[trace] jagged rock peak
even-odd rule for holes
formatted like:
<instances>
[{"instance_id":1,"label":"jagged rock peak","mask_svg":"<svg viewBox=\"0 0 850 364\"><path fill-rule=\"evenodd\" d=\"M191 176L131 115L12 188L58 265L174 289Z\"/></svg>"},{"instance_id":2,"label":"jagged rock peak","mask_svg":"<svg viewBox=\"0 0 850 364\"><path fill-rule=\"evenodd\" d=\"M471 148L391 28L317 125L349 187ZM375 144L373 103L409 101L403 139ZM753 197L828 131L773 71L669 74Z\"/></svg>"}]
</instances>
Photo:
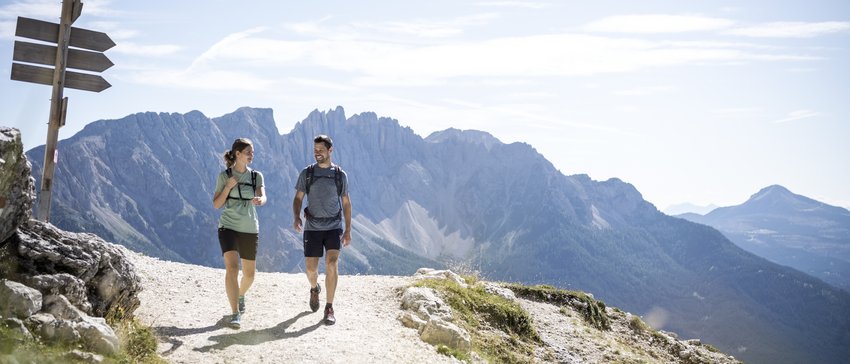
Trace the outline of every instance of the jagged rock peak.
<instances>
[{"instance_id":1,"label":"jagged rock peak","mask_svg":"<svg viewBox=\"0 0 850 364\"><path fill-rule=\"evenodd\" d=\"M455 139L483 145L488 149L492 148L495 145L503 144L500 140L487 132L475 130L462 130L454 128L450 128L445 130L434 132L425 139L426 142L435 143L439 143Z\"/></svg>"}]
</instances>

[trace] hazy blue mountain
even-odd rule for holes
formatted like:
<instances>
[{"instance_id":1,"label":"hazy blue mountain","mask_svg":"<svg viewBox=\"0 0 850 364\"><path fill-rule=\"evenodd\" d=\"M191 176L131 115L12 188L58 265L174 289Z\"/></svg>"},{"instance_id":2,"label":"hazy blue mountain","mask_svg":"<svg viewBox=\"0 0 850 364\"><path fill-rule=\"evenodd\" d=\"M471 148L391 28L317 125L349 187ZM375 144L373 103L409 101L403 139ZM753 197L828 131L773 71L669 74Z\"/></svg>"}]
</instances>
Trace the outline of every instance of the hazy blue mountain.
<instances>
[{"instance_id":1,"label":"hazy blue mountain","mask_svg":"<svg viewBox=\"0 0 850 364\"><path fill-rule=\"evenodd\" d=\"M850 291L850 210L829 205L791 192L782 186L774 185L762 189L741 205L719 208L704 216L687 214L679 216L688 220L713 226L742 248L777 263L795 268L821 279L840 288Z\"/></svg>"},{"instance_id":2,"label":"hazy blue mountain","mask_svg":"<svg viewBox=\"0 0 850 364\"><path fill-rule=\"evenodd\" d=\"M334 160L349 173L354 214L354 244L343 252L342 273L409 274L421 266L435 266L454 261L474 267L490 279L549 284L591 292L606 302L639 314L653 312L667 319L658 324L687 338L697 337L749 362L791 363L806 362L841 362L850 355L850 295L800 272L770 262L738 248L715 229L662 214L631 185L620 180L595 181L584 174L565 176L531 146L523 143L505 144L485 132L450 129L422 138L395 120L364 112L347 118L341 107L325 112L314 111L285 135L278 132L270 109L242 108L231 114L211 119L196 111L185 114L139 113L119 120L97 121L61 143L54 195L53 221L63 229L90 231L149 254L213 266L222 265L215 233L217 214L211 203L215 175L222 169L221 156L235 137L250 137L255 143L255 168L264 172L269 203L259 209L261 224L258 266L261 270L298 272L304 269L300 239L291 228L291 205L297 173L312 160L312 136L323 132L335 139ZM43 146L27 152L36 172L41 170Z\"/></svg>"},{"instance_id":3,"label":"hazy blue mountain","mask_svg":"<svg viewBox=\"0 0 850 364\"><path fill-rule=\"evenodd\" d=\"M669 215L674 216L681 215L689 213L704 215L712 211L718 207L717 205L711 204L705 206L697 205L690 203L685 203L675 204L668 207L663 210L663 212Z\"/></svg>"}]
</instances>

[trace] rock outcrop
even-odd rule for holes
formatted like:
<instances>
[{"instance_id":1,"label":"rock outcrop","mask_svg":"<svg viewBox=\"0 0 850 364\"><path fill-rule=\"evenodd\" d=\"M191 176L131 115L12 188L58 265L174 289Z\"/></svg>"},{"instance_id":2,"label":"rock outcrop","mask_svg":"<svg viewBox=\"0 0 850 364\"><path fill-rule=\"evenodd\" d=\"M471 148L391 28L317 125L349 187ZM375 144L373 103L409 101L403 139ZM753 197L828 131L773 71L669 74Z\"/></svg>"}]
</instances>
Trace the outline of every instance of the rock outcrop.
<instances>
[{"instance_id":1,"label":"rock outcrop","mask_svg":"<svg viewBox=\"0 0 850 364\"><path fill-rule=\"evenodd\" d=\"M12 235L17 227L30 218L32 206L35 197L34 186L34 179L31 175L31 166L24 155L20 132L16 129L0 126L0 242L4 241Z\"/></svg>"},{"instance_id":2,"label":"rock outcrop","mask_svg":"<svg viewBox=\"0 0 850 364\"><path fill-rule=\"evenodd\" d=\"M23 154L19 131L0 126L0 221L0 324L20 333L23 338L74 345L104 355L116 354L120 348L119 339L104 317L120 319L130 316L140 303L138 295L142 288L139 278L121 247L106 242L94 235L64 232L50 224L30 219L34 196L34 184L29 163ZM76 350L68 355L74 358L99 358L97 354L86 353Z\"/></svg>"}]
</instances>

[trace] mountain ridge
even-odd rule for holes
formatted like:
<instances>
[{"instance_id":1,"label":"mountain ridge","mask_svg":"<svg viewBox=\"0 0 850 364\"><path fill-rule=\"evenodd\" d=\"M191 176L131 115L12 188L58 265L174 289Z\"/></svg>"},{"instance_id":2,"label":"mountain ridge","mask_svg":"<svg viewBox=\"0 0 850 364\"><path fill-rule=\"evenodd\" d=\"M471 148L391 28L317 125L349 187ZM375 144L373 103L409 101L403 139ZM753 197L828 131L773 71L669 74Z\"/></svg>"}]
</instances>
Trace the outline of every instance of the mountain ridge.
<instances>
[{"instance_id":1,"label":"mountain ridge","mask_svg":"<svg viewBox=\"0 0 850 364\"><path fill-rule=\"evenodd\" d=\"M564 175L527 143L492 143L489 148L461 137L427 141L394 119L367 112L345 117L344 108L323 111L314 110L288 133L279 134L269 109L240 108L237 112L210 119L199 114L138 113L120 120L116 130L102 131L99 139L70 138L61 142L60 165L70 165L57 173L55 205L62 219L80 224L72 229L101 229L126 246L135 242L122 231L130 228L149 240L153 249L162 245L190 262L220 266L220 254L213 235L217 212L211 208L212 178L221 168L221 154L233 138L247 136L254 140L257 157L253 166L265 173L269 202L259 209L262 241L258 253L258 268L291 272L303 270L299 236L289 229L294 179L300 169L312 162L312 137L322 132L335 138L334 161L349 172L354 214L355 245L345 252L341 272L409 274L411 267L439 266L455 259L469 263L489 278L579 288L633 312L665 311L669 317L666 329L701 338L730 352L745 347L742 357L774 362L831 361L848 354L844 346L823 344L849 320L835 314L850 313L850 298L818 281L742 251L715 230L662 214L632 186L615 177L600 183L583 174ZM110 219L96 221L110 226L88 226L72 219L97 212ZM799 294L785 306L766 306L758 303L789 299L778 293ZM87 173L96 175L100 168L105 176L93 176L99 183L71 184ZM37 148L30 151L32 161L41 161ZM805 320L788 311L805 309ZM70 153L77 159L61 160ZM822 293L811 294L809 285ZM804 330L781 329L799 326Z\"/></svg>"},{"instance_id":2,"label":"mountain ridge","mask_svg":"<svg viewBox=\"0 0 850 364\"><path fill-rule=\"evenodd\" d=\"M680 215L680 217L717 228L738 245L747 250L772 261L798 269L844 290L850 290L850 211L797 194L779 185L771 185L760 190L740 205L719 208L706 215Z\"/></svg>"}]
</instances>

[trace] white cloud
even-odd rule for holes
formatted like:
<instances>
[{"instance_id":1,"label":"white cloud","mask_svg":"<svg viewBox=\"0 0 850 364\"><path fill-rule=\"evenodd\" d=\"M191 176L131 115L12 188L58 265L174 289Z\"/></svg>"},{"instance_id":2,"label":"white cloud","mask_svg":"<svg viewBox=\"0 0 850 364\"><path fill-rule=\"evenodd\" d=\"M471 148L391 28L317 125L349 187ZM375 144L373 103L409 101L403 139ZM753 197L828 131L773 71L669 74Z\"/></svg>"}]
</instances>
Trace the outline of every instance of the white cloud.
<instances>
[{"instance_id":1,"label":"white cloud","mask_svg":"<svg viewBox=\"0 0 850 364\"><path fill-rule=\"evenodd\" d=\"M808 61L820 58L814 56L791 54L784 49L739 42L677 41L657 41L566 33L497 38L479 41L460 41L454 38L422 44L418 41L376 40L374 36L357 35L337 36L336 32L368 29L359 25L333 28L307 27L323 36L299 40L280 39L280 33L264 26L227 35L195 59L186 71L192 74L216 73L231 81L236 74L264 80L263 84L282 82L287 70L295 69L331 75L341 83L356 86L430 86L446 84L451 79L467 79L471 82L526 82L549 77L567 77L638 71L649 68L689 65L736 64L758 61ZM179 48L172 45L156 45L140 48L159 55L177 52ZM665 89L621 90L622 95L641 95L660 92ZM486 17L456 18L454 24L470 24L490 18ZM391 22L368 30L380 34L400 31L387 29ZM421 33L422 29L409 28L411 33ZM118 51L129 53L132 46ZM329 79L310 76L314 79Z\"/></svg>"},{"instance_id":2,"label":"white cloud","mask_svg":"<svg viewBox=\"0 0 850 364\"><path fill-rule=\"evenodd\" d=\"M544 8L549 6L549 4L541 2L521 1L489 1L485 2L479 2L474 4L478 6L503 7L509 7L524 8L539 9Z\"/></svg>"},{"instance_id":3,"label":"white cloud","mask_svg":"<svg viewBox=\"0 0 850 364\"><path fill-rule=\"evenodd\" d=\"M182 47L177 45L144 45L126 41L121 41L113 48L108 51L111 53L116 53L127 54L136 56L157 57L176 53L182 49Z\"/></svg>"},{"instance_id":4,"label":"white cloud","mask_svg":"<svg viewBox=\"0 0 850 364\"><path fill-rule=\"evenodd\" d=\"M189 69L187 70L152 70L136 72L130 76L130 81L140 84L162 87L225 91L270 91L275 81L259 77L247 72L219 70L210 70L198 71Z\"/></svg>"},{"instance_id":5,"label":"white cloud","mask_svg":"<svg viewBox=\"0 0 850 364\"><path fill-rule=\"evenodd\" d=\"M834 33L846 31L850 29L850 22L773 22L747 27L731 29L724 32L726 34L754 37L781 38L809 38Z\"/></svg>"},{"instance_id":6,"label":"white cloud","mask_svg":"<svg viewBox=\"0 0 850 364\"><path fill-rule=\"evenodd\" d=\"M628 96L649 96L658 94L673 90L675 88L671 86L653 86L649 87L643 87L631 89L614 91L611 93L615 95Z\"/></svg>"},{"instance_id":7,"label":"white cloud","mask_svg":"<svg viewBox=\"0 0 850 364\"><path fill-rule=\"evenodd\" d=\"M500 17L498 14L489 13L460 17L446 21L423 20L405 21L398 21L378 23L354 23L353 25L360 30L367 30L376 31L381 34L385 34L431 38L439 38L456 36L464 33L464 29L471 26L480 26L485 25Z\"/></svg>"},{"instance_id":8,"label":"white cloud","mask_svg":"<svg viewBox=\"0 0 850 364\"><path fill-rule=\"evenodd\" d=\"M42 19L58 19L61 12L61 1L41 0L37 1L27 1L15 2L1 6L0 7L0 19L15 19L19 16Z\"/></svg>"},{"instance_id":9,"label":"white cloud","mask_svg":"<svg viewBox=\"0 0 850 364\"><path fill-rule=\"evenodd\" d=\"M725 116L746 115L756 113L761 111L761 108L755 107L732 107L730 108L725 108L714 110L713 109L712 113Z\"/></svg>"},{"instance_id":10,"label":"white cloud","mask_svg":"<svg viewBox=\"0 0 850 364\"><path fill-rule=\"evenodd\" d=\"M584 30L594 32L623 33L638 33L642 34L661 33L674 33L715 30L727 28L735 23L729 19L690 15L675 15L651 14L649 15L629 15L611 16L588 24L583 27Z\"/></svg>"},{"instance_id":11,"label":"white cloud","mask_svg":"<svg viewBox=\"0 0 850 364\"><path fill-rule=\"evenodd\" d=\"M822 114L816 111L808 110L797 110L791 112L784 118L777 120L771 121L774 123L782 123L799 120L818 116Z\"/></svg>"}]
</instances>

